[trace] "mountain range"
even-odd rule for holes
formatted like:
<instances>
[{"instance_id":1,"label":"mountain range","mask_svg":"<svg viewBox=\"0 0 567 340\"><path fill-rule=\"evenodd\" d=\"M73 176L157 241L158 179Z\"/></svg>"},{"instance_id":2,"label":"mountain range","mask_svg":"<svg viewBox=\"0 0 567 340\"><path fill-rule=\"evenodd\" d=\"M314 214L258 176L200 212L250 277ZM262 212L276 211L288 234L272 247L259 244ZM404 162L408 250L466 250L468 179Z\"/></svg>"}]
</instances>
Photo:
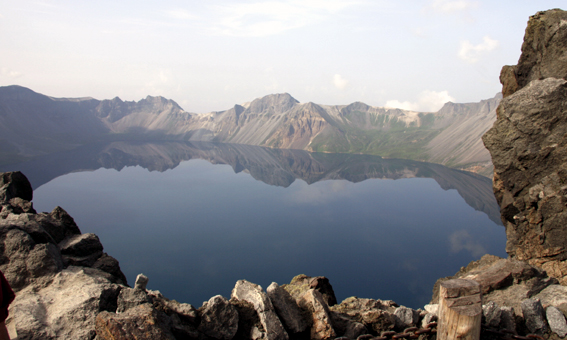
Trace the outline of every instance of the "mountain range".
<instances>
[{"instance_id":1,"label":"mountain range","mask_svg":"<svg viewBox=\"0 0 567 340\"><path fill-rule=\"evenodd\" d=\"M451 167L472 170L491 177L491 158L481 141L481 135L490 128L496 118L496 110L502 95L476 103L459 104L448 102L437 112L418 112L392 108L373 107L360 102L344 105L325 105L299 102L287 93L268 95L223 111L200 114L185 112L174 100L149 96L137 102L124 101L117 97L110 100L99 100L91 98L54 98L37 93L24 87L14 85L0 88L0 163L13 163L41 155L75 148L95 141L132 139L143 140L202 141L242 144L319 152L358 153L378 155L389 158L401 158L438 163Z\"/></svg>"}]
</instances>

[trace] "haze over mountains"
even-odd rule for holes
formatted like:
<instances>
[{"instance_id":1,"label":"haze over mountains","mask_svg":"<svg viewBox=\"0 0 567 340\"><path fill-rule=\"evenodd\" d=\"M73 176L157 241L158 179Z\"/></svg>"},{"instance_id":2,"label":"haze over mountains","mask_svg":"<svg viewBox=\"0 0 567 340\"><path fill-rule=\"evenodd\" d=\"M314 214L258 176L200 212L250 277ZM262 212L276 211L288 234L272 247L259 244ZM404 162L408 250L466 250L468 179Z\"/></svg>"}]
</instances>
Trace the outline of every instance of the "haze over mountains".
<instances>
[{"instance_id":1,"label":"haze over mountains","mask_svg":"<svg viewBox=\"0 0 567 340\"><path fill-rule=\"evenodd\" d=\"M477 170L481 174L491 176L490 157L480 138L492 125L496 117L495 111L502 96L475 103L459 104L448 102L436 113L374 107L358 102L347 105L323 105L312 103L300 103L287 93L269 95L223 111L199 114L185 112L176 102L165 98L149 96L137 102L126 102L117 97L111 100L98 100L91 98L52 98L19 86L0 87L0 162L6 163L24 160L34 156L75 148L93 141L129 139L203 141L243 144L310 151L372 154L390 158L402 158L433 162L453 167Z\"/></svg>"}]
</instances>

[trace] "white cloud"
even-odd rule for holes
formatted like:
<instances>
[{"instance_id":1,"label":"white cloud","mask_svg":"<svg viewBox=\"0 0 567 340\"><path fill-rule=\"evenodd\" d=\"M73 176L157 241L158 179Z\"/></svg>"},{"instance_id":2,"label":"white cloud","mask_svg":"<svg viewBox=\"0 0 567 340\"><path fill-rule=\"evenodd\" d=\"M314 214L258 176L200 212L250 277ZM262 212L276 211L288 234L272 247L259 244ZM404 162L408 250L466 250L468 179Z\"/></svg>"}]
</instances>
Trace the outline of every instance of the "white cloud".
<instances>
[{"instance_id":1,"label":"white cloud","mask_svg":"<svg viewBox=\"0 0 567 340\"><path fill-rule=\"evenodd\" d=\"M459 50L458 55L461 59L469 63L476 63L482 56L491 51L495 49L499 46L499 42L487 36L485 36L482 43L474 45L468 41L461 41L461 46Z\"/></svg>"},{"instance_id":2,"label":"white cloud","mask_svg":"<svg viewBox=\"0 0 567 340\"><path fill-rule=\"evenodd\" d=\"M216 30L222 35L237 36L248 36L259 37L272 35L281 33L288 30L298 28L319 21L348 7L366 2L365 1L345 0L281 0L279 1L266 1L262 2L233 4L222 6L217 6L217 10L223 14L217 24Z\"/></svg>"},{"instance_id":3,"label":"white cloud","mask_svg":"<svg viewBox=\"0 0 567 340\"><path fill-rule=\"evenodd\" d=\"M6 77L16 79L24 75L21 72L13 70L11 70L5 67L4 67L0 69L0 75Z\"/></svg>"},{"instance_id":4,"label":"white cloud","mask_svg":"<svg viewBox=\"0 0 567 340\"><path fill-rule=\"evenodd\" d=\"M474 1L464 0L433 0L426 8L439 12L447 14L453 14L451 13L461 12L476 8L478 6L478 2Z\"/></svg>"},{"instance_id":5,"label":"white cloud","mask_svg":"<svg viewBox=\"0 0 567 340\"><path fill-rule=\"evenodd\" d=\"M163 13L172 18L177 19L187 20L188 19L194 19L197 17L195 16L189 12L183 9L176 9L174 10L164 10Z\"/></svg>"},{"instance_id":6,"label":"white cloud","mask_svg":"<svg viewBox=\"0 0 567 340\"><path fill-rule=\"evenodd\" d=\"M348 80L344 78L340 75L339 74L335 74L333 78L333 83L335 86L337 88L341 90L345 89L348 86L349 82Z\"/></svg>"},{"instance_id":7,"label":"white cloud","mask_svg":"<svg viewBox=\"0 0 567 340\"><path fill-rule=\"evenodd\" d=\"M388 100L385 105L385 107L397 108L407 110L414 111L431 112L435 112L439 110L444 104L450 101L456 100L448 94L448 91L438 91L440 92L426 90L421 92L418 98L418 102L411 102L407 101L401 102L397 100Z\"/></svg>"},{"instance_id":8,"label":"white cloud","mask_svg":"<svg viewBox=\"0 0 567 340\"><path fill-rule=\"evenodd\" d=\"M450 251L453 253L457 253L463 250L469 251L473 257L479 257L486 254L486 249L480 244L474 240L466 230L460 230L455 232L449 236Z\"/></svg>"}]
</instances>

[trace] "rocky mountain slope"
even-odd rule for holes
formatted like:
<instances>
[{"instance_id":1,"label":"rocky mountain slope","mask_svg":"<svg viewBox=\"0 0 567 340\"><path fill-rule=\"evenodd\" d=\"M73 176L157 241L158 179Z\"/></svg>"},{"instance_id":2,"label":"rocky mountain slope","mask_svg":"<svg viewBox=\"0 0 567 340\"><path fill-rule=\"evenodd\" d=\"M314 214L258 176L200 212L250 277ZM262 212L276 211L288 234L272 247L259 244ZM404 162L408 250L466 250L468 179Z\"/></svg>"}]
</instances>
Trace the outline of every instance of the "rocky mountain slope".
<instances>
[{"instance_id":1,"label":"rocky mountain slope","mask_svg":"<svg viewBox=\"0 0 567 340\"><path fill-rule=\"evenodd\" d=\"M530 18L522 47L522 54L517 65L504 67L501 74L504 97L497 111L497 121L482 139L490 152L495 166L494 189L501 210L502 220L505 224L507 236L507 252L513 257L541 267L563 284L567 284L567 166L567 51L567 12L558 9L538 13Z\"/></svg>"},{"instance_id":2,"label":"rocky mountain slope","mask_svg":"<svg viewBox=\"0 0 567 340\"><path fill-rule=\"evenodd\" d=\"M328 106L311 103L300 103L288 94L273 94L227 110L205 114L194 114L186 112L173 101L160 97L148 97L138 102L125 102L117 98L101 101L90 98L70 99L48 97L19 86L0 87L0 158L4 164L29 157L83 145L95 140L133 138L223 142L312 151L374 154L386 157L430 161L455 167L479 166L489 176L490 161L488 153L480 141L480 137L490 126L495 118L495 108L500 100L499 96L479 103L460 104L448 103L437 113L417 112L395 109L372 107L359 102L348 105Z\"/></svg>"}]
</instances>

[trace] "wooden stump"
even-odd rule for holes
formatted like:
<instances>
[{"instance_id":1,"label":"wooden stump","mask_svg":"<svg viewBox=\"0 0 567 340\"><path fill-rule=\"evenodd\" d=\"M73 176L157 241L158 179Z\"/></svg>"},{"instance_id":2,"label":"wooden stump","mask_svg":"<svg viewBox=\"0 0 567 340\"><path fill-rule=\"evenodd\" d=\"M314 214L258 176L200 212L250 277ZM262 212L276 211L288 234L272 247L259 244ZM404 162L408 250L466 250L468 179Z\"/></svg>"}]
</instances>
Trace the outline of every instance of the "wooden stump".
<instances>
[{"instance_id":1,"label":"wooden stump","mask_svg":"<svg viewBox=\"0 0 567 340\"><path fill-rule=\"evenodd\" d=\"M439 295L439 322L437 340L453 340L457 339L476 340L480 339L482 312L482 304L481 287L476 281L463 279L453 279L441 283Z\"/></svg>"}]
</instances>

